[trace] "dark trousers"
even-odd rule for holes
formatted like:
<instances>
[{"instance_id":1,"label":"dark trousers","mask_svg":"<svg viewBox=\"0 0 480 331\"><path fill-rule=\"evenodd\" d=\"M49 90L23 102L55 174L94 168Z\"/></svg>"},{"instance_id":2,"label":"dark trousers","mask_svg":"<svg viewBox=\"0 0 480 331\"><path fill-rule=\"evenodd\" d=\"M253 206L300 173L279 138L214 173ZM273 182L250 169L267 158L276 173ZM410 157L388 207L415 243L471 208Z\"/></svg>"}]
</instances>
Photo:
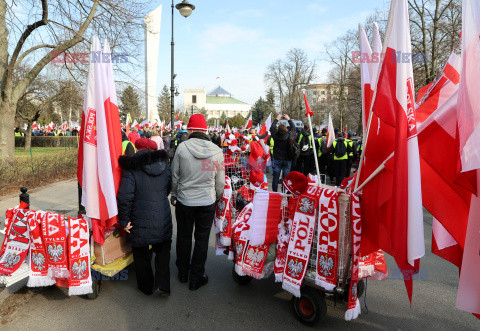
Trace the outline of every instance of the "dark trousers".
<instances>
[{"instance_id":1,"label":"dark trousers","mask_svg":"<svg viewBox=\"0 0 480 331\"><path fill-rule=\"evenodd\" d=\"M274 158L272 163L273 171L272 187L273 191L277 192L278 188L278 185L280 177L280 173L282 173L283 179L290 172L292 164L292 161L288 160L282 160L276 159Z\"/></svg>"},{"instance_id":2,"label":"dark trousers","mask_svg":"<svg viewBox=\"0 0 480 331\"><path fill-rule=\"evenodd\" d=\"M334 160L335 175L336 181L336 186L340 186L340 185L345 177L346 167L347 163L347 159L343 159L345 160Z\"/></svg>"},{"instance_id":3,"label":"dark trousers","mask_svg":"<svg viewBox=\"0 0 480 331\"><path fill-rule=\"evenodd\" d=\"M205 271L205 264L207 257L209 238L210 233L214 218L215 210L215 203L207 206L197 206L193 207L183 205L177 200L175 212L177 224L177 237L176 250L177 258L176 263L179 273L186 273L190 272L190 282L194 282L200 279L203 275ZM193 254L191 256L192 242L192 233L194 233L195 243Z\"/></svg>"},{"instance_id":4,"label":"dark trousers","mask_svg":"<svg viewBox=\"0 0 480 331\"><path fill-rule=\"evenodd\" d=\"M160 289L166 291L170 291L170 271L169 266L170 260L171 240L158 244L152 245L152 252L150 251L148 246L144 247L132 247L133 256L135 264L135 269L138 288L144 293L148 295L152 294L155 289ZM153 274L151 261L152 253L155 253L155 275Z\"/></svg>"},{"instance_id":5,"label":"dark trousers","mask_svg":"<svg viewBox=\"0 0 480 331\"><path fill-rule=\"evenodd\" d=\"M321 175L327 175L328 157L328 155L327 154L323 154L318 157L319 167L319 171Z\"/></svg>"},{"instance_id":6,"label":"dark trousers","mask_svg":"<svg viewBox=\"0 0 480 331\"><path fill-rule=\"evenodd\" d=\"M346 168L346 176L347 178L351 176L351 170L353 162L353 157L349 157L347 161Z\"/></svg>"},{"instance_id":7,"label":"dark trousers","mask_svg":"<svg viewBox=\"0 0 480 331\"><path fill-rule=\"evenodd\" d=\"M315 165L314 154L309 154L311 155L300 155L297 160L296 167L296 171L303 173L306 177L309 174L314 174L315 172Z\"/></svg>"}]
</instances>

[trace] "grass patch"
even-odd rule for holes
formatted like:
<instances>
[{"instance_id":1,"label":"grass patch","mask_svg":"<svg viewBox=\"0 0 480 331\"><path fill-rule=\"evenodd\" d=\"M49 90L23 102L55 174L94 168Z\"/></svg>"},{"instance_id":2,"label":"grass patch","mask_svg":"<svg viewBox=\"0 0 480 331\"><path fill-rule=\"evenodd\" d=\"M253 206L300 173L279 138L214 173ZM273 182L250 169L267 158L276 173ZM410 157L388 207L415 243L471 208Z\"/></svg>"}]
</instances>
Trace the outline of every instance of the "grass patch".
<instances>
[{"instance_id":1,"label":"grass patch","mask_svg":"<svg viewBox=\"0 0 480 331\"><path fill-rule=\"evenodd\" d=\"M39 155L48 154L53 153L53 154L61 152L64 152L65 150L69 150L69 148L61 147L33 147L31 148L31 152L29 151L25 151L23 147L18 147L16 148L15 149L15 156L19 156L24 157L26 156L31 157L31 154L35 157ZM75 150L77 150L76 147Z\"/></svg>"},{"instance_id":2,"label":"grass patch","mask_svg":"<svg viewBox=\"0 0 480 331\"><path fill-rule=\"evenodd\" d=\"M76 175L78 149L52 148L33 148L31 156L29 151L19 151L18 155L12 157L0 158L0 196L14 192L18 192L20 187L25 186L29 189L61 180L74 178Z\"/></svg>"}]
</instances>

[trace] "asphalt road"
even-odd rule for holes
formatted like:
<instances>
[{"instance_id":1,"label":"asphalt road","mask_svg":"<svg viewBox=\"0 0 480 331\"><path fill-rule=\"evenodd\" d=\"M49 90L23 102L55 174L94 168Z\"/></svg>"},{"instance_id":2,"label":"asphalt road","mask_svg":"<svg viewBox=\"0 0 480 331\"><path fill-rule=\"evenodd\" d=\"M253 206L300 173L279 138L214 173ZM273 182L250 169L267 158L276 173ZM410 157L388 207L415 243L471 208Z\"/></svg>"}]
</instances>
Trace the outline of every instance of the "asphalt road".
<instances>
[{"instance_id":1,"label":"asphalt road","mask_svg":"<svg viewBox=\"0 0 480 331\"><path fill-rule=\"evenodd\" d=\"M280 284L275 284L272 278L264 280L254 280L247 286L237 286L231 278L232 263L222 256L215 256L213 231L206 269L211 282L196 292L189 291L187 285L178 282L174 265L175 251L173 246L171 257L172 282L172 293L171 297L146 296L137 290L134 269L128 268L128 279L104 281L98 299L88 300L78 297L69 297L65 290L54 287L44 289L38 293L21 294L17 297L28 296L27 300L15 306L0 327L6 330L30 329L39 330L75 330L79 329L106 330L120 329L131 330L164 330L168 329L181 330L198 329L231 330L259 329L276 330L309 329L294 319L289 305L290 295L282 290ZM366 296L367 311L362 297L362 313L357 320L349 322L344 321L344 304L335 305L331 300L327 302L328 308L327 317L315 328L336 329L375 329L480 330L480 322L470 314L456 309L455 305L458 282L458 269L428 252L421 264L421 272L414 284L414 299L411 307L402 281L393 259L386 256L391 278L383 281L368 281ZM75 207L76 189L74 180L56 184L54 193L70 203L63 205L73 211ZM426 213L425 230L427 252L431 246L431 217ZM32 200L49 200L44 190L32 191ZM2 214L6 199L0 199L0 207ZM43 196L36 197L37 192Z\"/></svg>"}]
</instances>

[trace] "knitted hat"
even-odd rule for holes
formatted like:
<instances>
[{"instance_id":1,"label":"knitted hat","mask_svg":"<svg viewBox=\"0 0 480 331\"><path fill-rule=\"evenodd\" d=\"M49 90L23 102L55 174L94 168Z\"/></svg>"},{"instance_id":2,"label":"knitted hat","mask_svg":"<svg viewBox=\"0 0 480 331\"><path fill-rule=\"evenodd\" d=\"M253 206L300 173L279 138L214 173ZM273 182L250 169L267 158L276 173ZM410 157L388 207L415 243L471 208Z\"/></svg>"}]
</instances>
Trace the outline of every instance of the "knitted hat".
<instances>
[{"instance_id":1,"label":"knitted hat","mask_svg":"<svg viewBox=\"0 0 480 331\"><path fill-rule=\"evenodd\" d=\"M137 149L138 150L146 149L153 150L157 150L158 147L156 142L148 138L140 138L135 141L135 146Z\"/></svg>"},{"instance_id":2,"label":"knitted hat","mask_svg":"<svg viewBox=\"0 0 480 331\"><path fill-rule=\"evenodd\" d=\"M284 179L283 182L284 187L291 193L298 196L299 195L303 193L308 187L308 180L306 176L301 173L296 171L292 171L287 174Z\"/></svg>"},{"instance_id":3,"label":"knitted hat","mask_svg":"<svg viewBox=\"0 0 480 331\"><path fill-rule=\"evenodd\" d=\"M202 114L195 114L190 117L187 128L189 130L196 130L207 131L207 124L205 118Z\"/></svg>"},{"instance_id":4,"label":"knitted hat","mask_svg":"<svg viewBox=\"0 0 480 331\"><path fill-rule=\"evenodd\" d=\"M264 174L262 171L258 171L258 170L256 171L251 171L250 174L250 188L253 189L260 188L261 185L264 181Z\"/></svg>"}]
</instances>

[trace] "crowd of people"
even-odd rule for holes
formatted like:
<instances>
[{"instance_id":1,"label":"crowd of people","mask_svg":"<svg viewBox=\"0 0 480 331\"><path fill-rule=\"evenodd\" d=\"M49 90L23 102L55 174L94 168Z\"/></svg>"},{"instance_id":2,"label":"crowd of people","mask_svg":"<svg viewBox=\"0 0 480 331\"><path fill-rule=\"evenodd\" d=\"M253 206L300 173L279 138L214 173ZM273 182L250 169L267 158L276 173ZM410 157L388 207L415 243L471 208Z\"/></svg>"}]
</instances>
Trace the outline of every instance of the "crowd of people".
<instances>
[{"instance_id":1,"label":"crowd of people","mask_svg":"<svg viewBox=\"0 0 480 331\"><path fill-rule=\"evenodd\" d=\"M79 132L78 127L74 127L72 128L65 129L61 128L54 128L50 129L46 128L38 129L39 128L32 129L32 136L78 136ZM14 133L15 136L19 136L22 137L25 135L24 131L20 130L19 128L15 128Z\"/></svg>"},{"instance_id":2,"label":"crowd of people","mask_svg":"<svg viewBox=\"0 0 480 331\"><path fill-rule=\"evenodd\" d=\"M118 161L124 172L118 194L118 221L127 234L127 240L131 243L136 267L138 288L147 295L156 292L163 295L170 295L170 271L169 267L173 225L169 203L174 206L177 224L176 263L180 283L189 283L189 290L196 290L209 282L205 270L209 237L214 218L216 202L222 197L225 183L225 170L233 153L243 154L247 162L242 165L252 173L272 172L272 190L277 191L282 178L294 170L305 174L316 174L314 145L316 149L320 173L328 178L331 184L339 186L345 177L349 177L352 166L361 150L361 141L352 141L352 134L336 131L336 140L327 148L327 130L313 128L313 137L307 124L302 130L297 130L289 115L278 115L267 132L260 135L254 128L232 132L214 129L209 130L203 114L191 115L188 125L177 128L173 134L170 130L161 131L159 127L130 128L129 133L123 132L123 154ZM151 267L152 250L155 254L155 271Z\"/></svg>"}]
</instances>

